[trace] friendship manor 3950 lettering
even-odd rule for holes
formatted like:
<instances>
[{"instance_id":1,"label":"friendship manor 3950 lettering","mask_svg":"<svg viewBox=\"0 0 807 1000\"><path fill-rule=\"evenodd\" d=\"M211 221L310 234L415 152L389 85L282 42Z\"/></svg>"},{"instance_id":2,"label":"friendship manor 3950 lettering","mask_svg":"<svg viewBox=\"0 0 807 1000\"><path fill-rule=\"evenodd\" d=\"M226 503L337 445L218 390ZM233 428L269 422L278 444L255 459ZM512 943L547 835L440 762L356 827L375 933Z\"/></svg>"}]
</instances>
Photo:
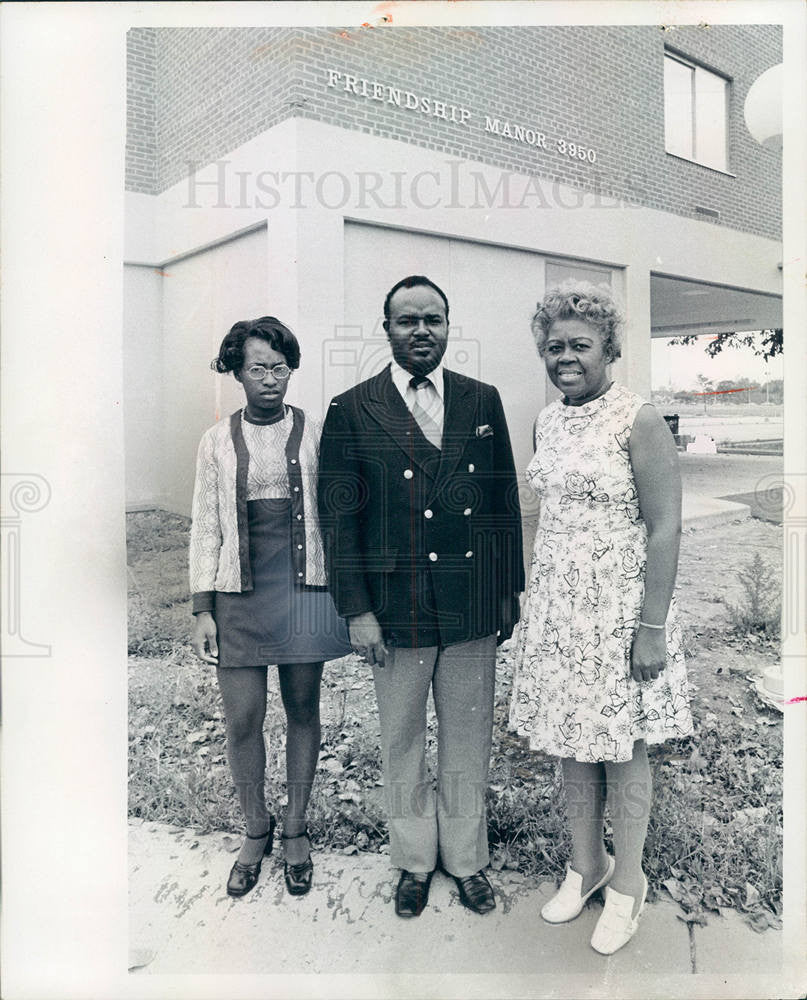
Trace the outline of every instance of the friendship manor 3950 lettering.
<instances>
[{"instance_id":1,"label":"friendship manor 3950 lettering","mask_svg":"<svg viewBox=\"0 0 807 1000\"><path fill-rule=\"evenodd\" d=\"M373 100L394 105L412 111L416 111L462 125L467 124L471 116L470 110L432 97L418 95L410 91L332 70L328 70L328 87L341 87L344 91Z\"/></svg>"},{"instance_id":2,"label":"friendship manor 3950 lettering","mask_svg":"<svg viewBox=\"0 0 807 1000\"><path fill-rule=\"evenodd\" d=\"M329 69L327 85L339 91L384 104L419 113L464 127L472 127L473 112L467 108L429 95L423 95L389 84ZM519 124L485 114L484 132L491 134L541 150L558 154L583 162L593 164L597 159L597 151L567 137L549 138L545 133L534 127Z\"/></svg>"}]
</instances>

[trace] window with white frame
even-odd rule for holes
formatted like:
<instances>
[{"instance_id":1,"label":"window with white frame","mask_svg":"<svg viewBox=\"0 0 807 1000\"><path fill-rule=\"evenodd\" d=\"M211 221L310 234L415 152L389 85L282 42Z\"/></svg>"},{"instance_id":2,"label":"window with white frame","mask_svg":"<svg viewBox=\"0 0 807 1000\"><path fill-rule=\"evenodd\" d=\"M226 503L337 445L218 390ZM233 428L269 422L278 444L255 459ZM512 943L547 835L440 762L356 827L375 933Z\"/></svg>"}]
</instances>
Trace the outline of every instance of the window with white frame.
<instances>
[{"instance_id":1,"label":"window with white frame","mask_svg":"<svg viewBox=\"0 0 807 1000\"><path fill-rule=\"evenodd\" d=\"M664 60L665 145L667 152L718 170L728 171L728 152L727 117L729 80L674 53L667 51Z\"/></svg>"}]
</instances>

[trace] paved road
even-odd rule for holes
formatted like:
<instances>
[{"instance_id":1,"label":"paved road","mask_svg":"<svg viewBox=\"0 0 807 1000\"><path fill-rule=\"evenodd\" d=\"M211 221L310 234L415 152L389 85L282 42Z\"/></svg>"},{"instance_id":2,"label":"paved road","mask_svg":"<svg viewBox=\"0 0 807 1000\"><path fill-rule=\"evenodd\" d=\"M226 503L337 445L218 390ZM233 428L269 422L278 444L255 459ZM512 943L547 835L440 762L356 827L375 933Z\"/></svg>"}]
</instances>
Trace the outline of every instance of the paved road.
<instances>
[{"instance_id":1,"label":"paved road","mask_svg":"<svg viewBox=\"0 0 807 1000\"><path fill-rule=\"evenodd\" d=\"M783 479L783 461L781 456L737 455L724 454L704 455L683 452L679 455L684 494L718 498L733 494L756 493L760 498L774 487L781 487Z\"/></svg>"},{"instance_id":2,"label":"paved road","mask_svg":"<svg viewBox=\"0 0 807 1000\"><path fill-rule=\"evenodd\" d=\"M743 418L700 416L681 416L679 420L679 433L693 435L701 433L709 434L716 442L727 441L741 441L779 439L783 438L783 418L763 418L753 417Z\"/></svg>"}]
</instances>

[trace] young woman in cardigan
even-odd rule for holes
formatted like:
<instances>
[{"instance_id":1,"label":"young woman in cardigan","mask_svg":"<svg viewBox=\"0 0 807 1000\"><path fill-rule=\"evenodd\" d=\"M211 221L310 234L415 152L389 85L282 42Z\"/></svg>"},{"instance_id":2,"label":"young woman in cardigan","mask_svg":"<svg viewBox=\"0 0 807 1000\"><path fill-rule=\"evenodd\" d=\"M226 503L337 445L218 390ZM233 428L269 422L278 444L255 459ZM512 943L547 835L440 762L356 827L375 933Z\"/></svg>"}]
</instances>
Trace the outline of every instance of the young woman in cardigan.
<instances>
[{"instance_id":1,"label":"young woman in cardigan","mask_svg":"<svg viewBox=\"0 0 807 1000\"><path fill-rule=\"evenodd\" d=\"M215 665L226 718L228 759L245 819L246 837L227 884L228 895L243 896L257 884L262 858L272 851L275 818L266 807L264 788L266 758L263 731L266 708L267 664L277 664L281 694L287 721L286 759L288 803L283 821L284 871L287 890L300 896L310 889L313 867L305 817L320 746L319 696L323 662L351 653L344 621L338 617L327 589L317 517L316 485L319 427L298 408L283 403L291 375L300 365L300 348L292 332L275 317L266 316L233 325L211 366L219 373L231 372L244 389L246 406L204 432L198 451L190 548L190 579L194 612L193 649L202 660Z\"/></svg>"}]
</instances>

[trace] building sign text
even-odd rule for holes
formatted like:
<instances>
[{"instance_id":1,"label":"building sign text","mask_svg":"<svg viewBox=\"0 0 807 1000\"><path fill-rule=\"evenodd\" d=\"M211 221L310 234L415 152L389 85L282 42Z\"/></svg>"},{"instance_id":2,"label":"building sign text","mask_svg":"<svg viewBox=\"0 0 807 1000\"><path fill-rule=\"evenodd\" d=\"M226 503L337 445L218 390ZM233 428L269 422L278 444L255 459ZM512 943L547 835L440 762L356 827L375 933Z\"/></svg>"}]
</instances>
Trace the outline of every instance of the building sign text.
<instances>
[{"instance_id":1,"label":"building sign text","mask_svg":"<svg viewBox=\"0 0 807 1000\"><path fill-rule=\"evenodd\" d=\"M426 96L388 84L329 69L327 86L360 97L446 121L462 127L474 127L474 116L471 110L462 106L430 96ZM519 124L484 114L484 131L518 143L546 151L551 151L578 161L593 164L598 159L596 150L565 137L550 138L543 132L533 127Z\"/></svg>"}]
</instances>

